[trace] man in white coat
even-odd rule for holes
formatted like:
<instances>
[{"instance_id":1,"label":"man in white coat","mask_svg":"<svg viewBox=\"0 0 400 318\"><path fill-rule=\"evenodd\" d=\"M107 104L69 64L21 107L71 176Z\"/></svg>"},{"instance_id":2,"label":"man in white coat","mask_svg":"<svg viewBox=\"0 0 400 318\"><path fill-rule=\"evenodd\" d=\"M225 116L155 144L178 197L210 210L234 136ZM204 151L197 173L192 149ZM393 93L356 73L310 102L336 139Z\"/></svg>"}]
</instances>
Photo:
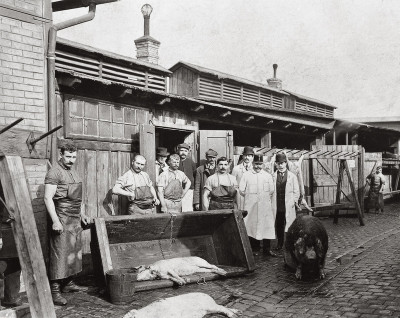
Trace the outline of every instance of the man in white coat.
<instances>
[{"instance_id":1,"label":"man in white coat","mask_svg":"<svg viewBox=\"0 0 400 318\"><path fill-rule=\"evenodd\" d=\"M276 254L271 251L270 241L275 239L275 216L274 211L272 208L272 201L275 190L275 185L272 175L263 170L263 156L255 153L253 163L253 169L246 172L243 175L240 182L239 187L240 194L244 197L244 209L249 213L244 219L244 221L246 228L254 254L257 255L260 249L260 241L263 240L263 253L270 256L276 256Z\"/></svg>"},{"instance_id":2,"label":"man in white coat","mask_svg":"<svg viewBox=\"0 0 400 318\"><path fill-rule=\"evenodd\" d=\"M252 164L254 156L254 148L250 146L245 146L242 154L243 162L239 164L232 169L232 174L236 179L237 180L237 184L239 184L244 173L252 169ZM238 198L238 209L243 211L244 207L244 202L243 197L239 195Z\"/></svg>"},{"instance_id":3,"label":"man in white coat","mask_svg":"<svg viewBox=\"0 0 400 318\"><path fill-rule=\"evenodd\" d=\"M275 200L273 200L273 207L276 212L276 217L275 226L278 243L277 244L277 250L281 250L284 242L284 235L296 217L295 203L297 203L300 196L299 184L296 175L287 169L287 159L286 155L282 153L278 153L276 156L276 162L277 170L273 175L275 184L276 184Z\"/></svg>"}]
</instances>

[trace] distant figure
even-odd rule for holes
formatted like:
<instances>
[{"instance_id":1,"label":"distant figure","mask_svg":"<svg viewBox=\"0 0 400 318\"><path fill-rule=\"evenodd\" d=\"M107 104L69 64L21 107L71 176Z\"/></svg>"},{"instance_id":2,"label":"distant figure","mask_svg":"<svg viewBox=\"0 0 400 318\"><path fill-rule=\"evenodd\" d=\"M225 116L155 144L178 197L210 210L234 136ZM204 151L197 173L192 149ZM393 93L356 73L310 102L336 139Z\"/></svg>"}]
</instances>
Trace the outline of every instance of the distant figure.
<instances>
[{"instance_id":1,"label":"distant figure","mask_svg":"<svg viewBox=\"0 0 400 318\"><path fill-rule=\"evenodd\" d=\"M218 153L212 149L209 149L205 154L206 159L206 163L204 165L200 166L196 169L195 185L194 190L193 202L194 208L197 211L204 209L203 204L203 200L204 186L206 181L209 177L215 173L216 169L216 158L218 155Z\"/></svg>"},{"instance_id":2,"label":"distant figure","mask_svg":"<svg viewBox=\"0 0 400 318\"><path fill-rule=\"evenodd\" d=\"M276 156L276 162L277 170L273 175L276 186L276 199L273 203L276 210L276 217L275 226L277 239L278 241L276 249L281 250L283 246L285 233L296 218L295 204L297 203L300 196L300 192L297 177L291 172L287 170L287 159L286 155L282 153L278 153Z\"/></svg>"},{"instance_id":3,"label":"distant figure","mask_svg":"<svg viewBox=\"0 0 400 318\"><path fill-rule=\"evenodd\" d=\"M122 195L128 197L129 203L129 214L137 214L139 215L155 213L155 205L158 205L159 203L153 184L149 176L146 172L142 171L146 163L146 159L141 155L135 155L135 156L131 164L131 168L120 177L117 180L115 185L112 190L112 194Z\"/></svg>"},{"instance_id":4,"label":"distant figure","mask_svg":"<svg viewBox=\"0 0 400 318\"><path fill-rule=\"evenodd\" d=\"M375 173L371 173L371 174L367 176L366 180L370 187L368 197L366 212L369 212L369 209L374 208L376 213L383 212L384 210L384 206L383 193L385 186L385 178L382 172L382 166L377 166Z\"/></svg>"},{"instance_id":5,"label":"distant figure","mask_svg":"<svg viewBox=\"0 0 400 318\"><path fill-rule=\"evenodd\" d=\"M180 162L180 157L176 154L172 154L168 159L169 168L160 175L158 179L157 188L157 192L160 199L161 205L161 213L178 213L182 212L182 202L183 198L189 189L191 185L191 183L187 176L182 171L178 170Z\"/></svg>"},{"instance_id":6,"label":"distant figure","mask_svg":"<svg viewBox=\"0 0 400 318\"><path fill-rule=\"evenodd\" d=\"M181 159L179 167L179 170L185 173L185 174L191 183L190 188L185 195L182 201L182 212L193 211L193 197L194 183L195 185L194 179L196 170L196 166L192 159L189 157L190 147L187 143L183 143L178 145L178 154Z\"/></svg>"},{"instance_id":7,"label":"distant figure","mask_svg":"<svg viewBox=\"0 0 400 318\"><path fill-rule=\"evenodd\" d=\"M237 183L239 184L242 177L245 172L251 170L252 168L252 164L254 156L254 148L250 146L245 146L242 154L243 160L243 162L235 166L232 171L232 175L236 178ZM239 195L238 198L238 207L239 211L244 209L244 202L243 197Z\"/></svg>"},{"instance_id":8,"label":"distant figure","mask_svg":"<svg viewBox=\"0 0 400 318\"><path fill-rule=\"evenodd\" d=\"M276 256L276 254L271 251L270 245L270 241L275 239L275 215L272 206L272 200L275 190L275 186L272 175L263 170L263 155L254 154L253 169L246 172L243 175L240 182L239 187L240 194L244 197L244 209L249 213L244 219L244 221L253 251L257 255L260 249L260 241L263 240L263 253L267 255Z\"/></svg>"},{"instance_id":9,"label":"distant figure","mask_svg":"<svg viewBox=\"0 0 400 318\"><path fill-rule=\"evenodd\" d=\"M219 157L217 163L218 171L213 175L208 178L206 182L204 187L203 200L204 210L233 209L237 206L237 199L238 195L237 191L238 185L235 177L228 173L229 165L228 159L225 157Z\"/></svg>"}]
</instances>

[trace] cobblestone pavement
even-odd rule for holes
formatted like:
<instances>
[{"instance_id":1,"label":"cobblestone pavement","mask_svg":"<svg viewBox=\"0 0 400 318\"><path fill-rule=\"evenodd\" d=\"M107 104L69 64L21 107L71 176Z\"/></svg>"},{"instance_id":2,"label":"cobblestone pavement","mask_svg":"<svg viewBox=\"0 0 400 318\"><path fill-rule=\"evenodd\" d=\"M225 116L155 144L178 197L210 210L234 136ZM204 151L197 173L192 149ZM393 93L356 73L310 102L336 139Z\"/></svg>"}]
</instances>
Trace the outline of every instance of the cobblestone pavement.
<instances>
[{"instance_id":1,"label":"cobblestone pavement","mask_svg":"<svg viewBox=\"0 0 400 318\"><path fill-rule=\"evenodd\" d=\"M132 308L140 308L158 299L190 292L204 292L210 295L220 304L241 310L243 317L360 317L364 318L383 317L400 317L400 203L392 203L385 208L385 214L365 214L365 226L361 227L357 218L339 218L339 225L334 225L331 218L321 219L328 231L330 242L327 258L326 271L327 275L326 279L305 282L296 280L293 273L285 271L283 265L283 258L256 256L256 271L241 277L215 281L202 285L193 284L178 288L169 288L137 293L134 301L128 305L119 306L113 305L107 301L102 290L91 285L88 292L66 295L69 302L67 306L57 308L57 317L121 317ZM220 314L212 317L222 317Z\"/></svg>"}]
</instances>

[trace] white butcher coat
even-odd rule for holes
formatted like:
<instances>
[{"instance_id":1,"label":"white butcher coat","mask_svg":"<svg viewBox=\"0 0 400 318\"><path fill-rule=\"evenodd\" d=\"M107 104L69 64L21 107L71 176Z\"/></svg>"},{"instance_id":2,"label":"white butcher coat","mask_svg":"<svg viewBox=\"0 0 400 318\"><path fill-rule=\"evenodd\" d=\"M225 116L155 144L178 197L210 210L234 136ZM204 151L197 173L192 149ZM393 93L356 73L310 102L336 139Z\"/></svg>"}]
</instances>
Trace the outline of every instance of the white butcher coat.
<instances>
[{"instance_id":1,"label":"white butcher coat","mask_svg":"<svg viewBox=\"0 0 400 318\"><path fill-rule=\"evenodd\" d=\"M258 240L265 239L275 239L275 212L272 207L272 201L275 190L275 184L272 175L262 170L258 173L253 170L245 172L242 177L239 186L240 193L244 193L244 208L248 213L244 220L248 236L249 236Z\"/></svg>"},{"instance_id":2,"label":"white butcher coat","mask_svg":"<svg viewBox=\"0 0 400 318\"><path fill-rule=\"evenodd\" d=\"M297 177L295 174L288 170L287 173L287 181L285 191L285 203L286 215L285 213L286 221L285 232L287 232L291 224L292 224L296 217L295 202L298 202L300 195L299 185ZM277 205L276 200L276 192L274 192L273 204L272 204L275 215L276 215ZM277 174L276 170L273 175L274 184L276 187Z\"/></svg>"},{"instance_id":3,"label":"white butcher coat","mask_svg":"<svg viewBox=\"0 0 400 318\"><path fill-rule=\"evenodd\" d=\"M252 164L249 164L247 171L244 165L244 162L240 163L242 164L237 165L232 169L232 173L231 173L236 179L238 184L240 184L241 179L244 173L252 170ZM242 196L240 194L238 197L238 209L240 210L244 210L244 200Z\"/></svg>"}]
</instances>

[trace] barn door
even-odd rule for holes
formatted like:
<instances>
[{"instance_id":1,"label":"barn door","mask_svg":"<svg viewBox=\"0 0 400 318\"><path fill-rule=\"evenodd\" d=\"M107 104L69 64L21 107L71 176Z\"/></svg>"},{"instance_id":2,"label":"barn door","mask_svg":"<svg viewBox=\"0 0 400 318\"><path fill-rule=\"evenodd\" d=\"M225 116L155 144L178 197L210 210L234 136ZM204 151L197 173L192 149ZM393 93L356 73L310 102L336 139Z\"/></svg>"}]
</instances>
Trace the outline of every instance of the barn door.
<instances>
[{"instance_id":1,"label":"barn door","mask_svg":"<svg viewBox=\"0 0 400 318\"><path fill-rule=\"evenodd\" d=\"M199 130L200 158L204 159L206 151L210 148L218 152L218 157L224 156L233 162L233 130Z\"/></svg>"},{"instance_id":2,"label":"barn door","mask_svg":"<svg viewBox=\"0 0 400 318\"><path fill-rule=\"evenodd\" d=\"M155 167L154 169L155 161L155 126L151 125L143 124L139 124L139 148L140 154L144 156L146 159L147 164L146 165L145 170L149 175L153 183L155 183Z\"/></svg>"}]
</instances>

